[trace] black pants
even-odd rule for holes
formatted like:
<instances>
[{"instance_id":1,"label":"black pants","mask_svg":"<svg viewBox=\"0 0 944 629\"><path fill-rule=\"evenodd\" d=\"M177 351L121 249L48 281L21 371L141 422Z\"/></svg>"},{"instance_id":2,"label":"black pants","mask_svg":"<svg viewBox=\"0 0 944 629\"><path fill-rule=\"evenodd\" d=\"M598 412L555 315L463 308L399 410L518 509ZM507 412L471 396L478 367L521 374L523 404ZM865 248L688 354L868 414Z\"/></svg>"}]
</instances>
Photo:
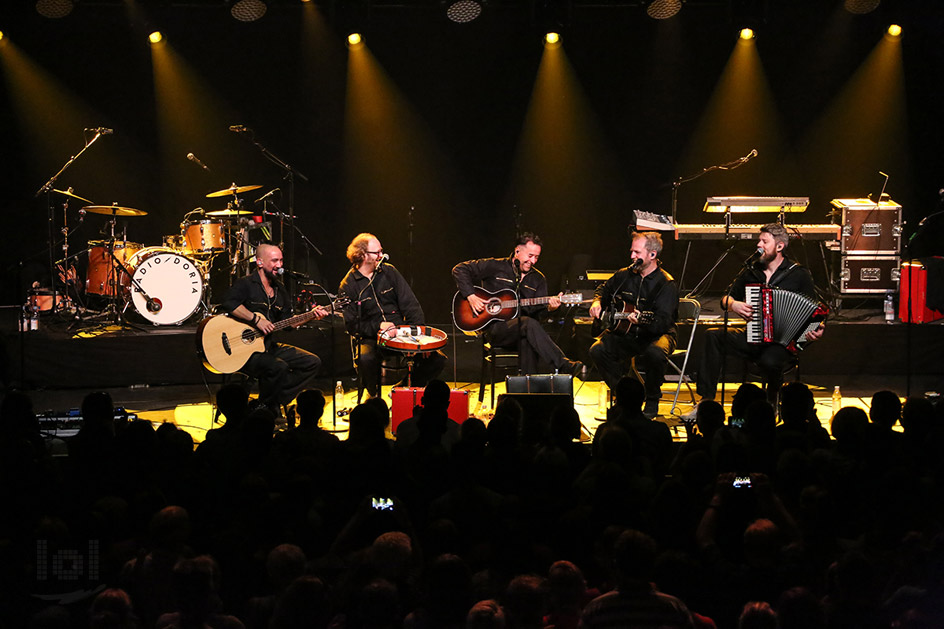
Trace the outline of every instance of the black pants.
<instances>
[{"instance_id":1,"label":"black pants","mask_svg":"<svg viewBox=\"0 0 944 629\"><path fill-rule=\"evenodd\" d=\"M589 353L597 368L601 371L607 385L611 390L615 390L617 383L627 372L630 360L634 357L639 357L639 365L646 373L645 382L646 396L647 400L658 400L661 396L661 388L668 365L667 358L675 350L676 340L673 335L664 335L649 343L642 343L632 334L616 334L605 331L590 348Z\"/></svg>"},{"instance_id":2,"label":"black pants","mask_svg":"<svg viewBox=\"0 0 944 629\"><path fill-rule=\"evenodd\" d=\"M486 339L495 346L509 348L517 348L520 358L521 372L526 375L537 373L538 369L538 360L542 359L548 363L555 369L559 369L565 364L567 360L563 352L549 336L538 320L526 316L522 316L508 321L496 321L489 325L485 331Z\"/></svg>"},{"instance_id":3,"label":"black pants","mask_svg":"<svg viewBox=\"0 0 944 629\"><path fill-rule=\"evenodd\" d=\"M366 340L359 341L358 356L356 363L358 373L363 383L364 388L371 397L378 395L378 379L380 375L380 368L384 357L397 355L403 352L378 347L376 340ZM429 381L438 377L446 364L446 356L439 351L415 354L411 380L411 386L424 388Z\"/></svg>"},{"instance_id":4,"label":"black pants","mask_svg":"<svg viewBox=\"0 0 944 629\"><path fill-rule=\"evenodd\" d=\"M714 328L706 331L704 347L697 376L697 393L702 398L713 399L716 393L724 355L734 355L749 360L757 365L767 386L767 398L774 401L782 384L784 371L795 363L795 356L781 344L752 344L747 342L746 331L742 328Z\"/></svg>"},{"instance_id":5,"label":"black pants","mask_svg":"<svg viewBox=\"0 0 944 629\"><path fill-rule=\"evenodd\" d=\"M303 390L310 380L314 378L321 366L321 359L316 355L291 345L275 343L264 352L254 353L242 371L251 377L258 379L260 391L259 400L267 406L277 411L280 405L289 403Z\"/></svg>"}]
</instances>

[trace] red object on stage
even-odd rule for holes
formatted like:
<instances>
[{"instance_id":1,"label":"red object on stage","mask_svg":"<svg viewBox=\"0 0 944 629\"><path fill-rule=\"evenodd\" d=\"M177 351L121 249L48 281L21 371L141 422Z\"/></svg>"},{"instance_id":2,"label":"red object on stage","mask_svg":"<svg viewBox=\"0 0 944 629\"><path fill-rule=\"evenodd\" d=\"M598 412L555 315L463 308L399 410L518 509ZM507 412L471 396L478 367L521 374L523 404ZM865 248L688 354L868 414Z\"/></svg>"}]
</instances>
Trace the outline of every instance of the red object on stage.
<instances>
[{"instance_id":1,"label":"red object on stage","mask_svg":"<svg viewBox=\"0 0 944 629\"><path fill-rule=\"evenodd\" d=\"M919 259L911 262L904 262L901 266L899 304L899 318L904 322L909 320L908 314L909 296L912 303L913 323L926 323L944 318L944 313L929 309L926 304L927 294L927 269Z\"/></svg>"},{"instance_id":2,"label":"red object on stage","mask_svg":"<svg viewBox=\"0 0 944 629\"><path fill-rule=\"evenodd\" d=\"M424 389L415 387L392 388L392 430L395 435L399 423L412 416L414 407L421 404ZM451 389L450 402L448 410L448 416L461 425L469 416L469 391L462 389Z\"/></svg>"}]
</instances>

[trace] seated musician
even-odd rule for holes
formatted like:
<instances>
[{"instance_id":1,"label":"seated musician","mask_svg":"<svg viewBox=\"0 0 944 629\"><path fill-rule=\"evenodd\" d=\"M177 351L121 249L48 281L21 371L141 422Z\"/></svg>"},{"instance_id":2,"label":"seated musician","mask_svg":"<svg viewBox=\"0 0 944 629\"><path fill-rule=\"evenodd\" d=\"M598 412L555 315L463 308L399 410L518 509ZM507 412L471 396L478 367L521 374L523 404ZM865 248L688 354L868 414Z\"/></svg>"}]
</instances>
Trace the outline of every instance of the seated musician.
<instances>
[{"instance_id":1,"label":"seated musician","mask_svg":"<svg viewBox=\"0 0 944 629\"><path fill-rule=\"evenodd\" d=\"M477 287L492 293L500 291L515 291L521 300L538 298L541 303L520 307L519 316L506 320L493 319L484 329L485 338L496 346L519 349L521 374L538 374L538 360L542 359L561 373L583 376L586 372L583 363L568 359L543 328L537 317L545 311L555 311L561 304L559 296L549 298L546 277L535 267L542 250L541 238L526 231L520 237L511 256L504 258L485 258L460 263L451 270L459 292L467 301L473 315L478 317L484 310L488 300L475 293Z\"/></svg>"},{"instance_id":2,"label":"seated musician","mask_svg":"<svg viewBox=\"0 0 944 629\"><path fill-rule=\"evenodd\" d=\"M779 223L770 223L761 228L758 240L759 258L735 279L722 302L722 307L737 314L749 322L757 315L751 305L745 302L746 285L757 284L779 288L814 298L817 292L809 269L786 257L785 252L789 244L789 235L787 229ZM748 343L746 328L732 327L726 330L719 328L707 330L697 376L697 393L703 399L714 399L724 357L729 353L748 359L758 365L766 386L768 400L775 404L782 383L784 370L793 362L794 354L780 343ZM807 341L817 340L822 336L824 329L820 327L806 334Z\"/></svg>"},{"instance_id":3,"label":"seated musician","mask_svg":"<svg viewBox=\"0 0 944 629\"><path fill-rule=\"evenodd\" d=\"M676 324L679 296L677 283L659 264L658 256L662 249L662 238L657 232L633 232L630 255L634 263L618 271L597 289L590 311L591 316L598 319L606 311L626 314L628 318L615 321L590 348L590 354L610 390L615 390L618 382L627 373L629 359L639 356L644 364L646 401L643 412L650 419L657 414L662 385L667 367L667 357L674 351L676 344Z\"/></svg>"},{"instance_id":4,"label":"seated musician","mask_svg":"<svg viewBox=\"0 0 944 629\"><path fill-rule=\"evenodd\" d=\"M356 236L348 246L346 254L352 266L340 284L339 294L350 298L350 304L343 309L344 322L354 344L355 362L365 390L372 398L380 394L380 366L384 353L397 353L393 350L378 348L378 334L384 332L395 335L397 327L403 325L426 325L424 312L410 286L396 268L386 262L387 258L377 237L369 233L361 233ZM439 375L445 365L446 357L441 351L417 354L413 366L411 386L422 387Z\"/></svg>"}]
</instances>

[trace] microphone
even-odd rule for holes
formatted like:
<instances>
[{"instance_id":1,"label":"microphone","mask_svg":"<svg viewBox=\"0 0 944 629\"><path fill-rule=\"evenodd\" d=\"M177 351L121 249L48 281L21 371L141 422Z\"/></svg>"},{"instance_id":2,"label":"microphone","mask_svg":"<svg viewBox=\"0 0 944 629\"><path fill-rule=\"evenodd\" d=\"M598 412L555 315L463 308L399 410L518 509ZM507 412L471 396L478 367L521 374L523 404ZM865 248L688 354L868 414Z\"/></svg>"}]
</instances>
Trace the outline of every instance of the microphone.
<instances>
[{"instance_id":1,"label":"microphone","mask_svg":"<svg viewBox=\"0 0 944 629\"><path fill-rule=\"evenodd\" d=\"M287 275L296 279L310 280L310 278L307 274L291 270L285 269L284 267L280 267L275 271L276 275L280 276Z\"/></svg>"},{"instance_id":2,"label":"microphone","mask_svg":"<svg viewBox=\"0 0 944 629\"><path fill-rule=\"evenodd\" d=\"M743 265L748 266L763 255L764 252L762 247L758 247L745 261Z\"/></svg>"},{"instance_id":3,"label":"microphone","mask_svg":"<svg viewBox=\"0 0 944 629\"><path fill-rule=\"evenodd\" d=\"M228 127L231 132L240 133L251 131L251 130L243 125L232 125Z\"/></svg>"},{"instance_id":4,"label":"microphone","mask_svg":"<svg viewBox=\"0 0 944 629\"><path fill-rule=\"evenodd\" d=\"M158 300L153 298L147 298L147 310L152 313L158 313L162 308L162 306Z\"/></svg>"},{"instance_id":5,"label":"microphone","mask_svg":"<svg viewBox=\"0 0 944 629\"><path fill-rule=\"evenodd\" d=\"M208 172L211 170L198 158L191 152L187 154L186 158L191 161L198 165L203 169Z\"/></svg>"},{"instance_id":6,"label":"microphone","mask_svg":"<svg viewBox=\"0 0 944 629\"><path fill-rule=\"evenodd\" d=\"M758 152L757 149L752 149L752 151L741 160L745 162L758 156Z\"/></svg>"},{"instance_id":7,"label":"microphone","mask_svg":"<svg viewBox=\"0 0 944 629\"><path fill-rule=\"evenodd\" d=\"M272 196L277 192L281 192L280 188L275 188L265 194L254 201L254 204L257 204L263 201Z\"/></svg>"},{"instance_id":8,"label":"microphone","mask_svg":"<svg viewBox=\"0 0 944 629\"><path fill-rule=\"evenodd\" d=\"M376 270L381 270L382 265L389 262L390 256L386 253L382 253L378 258L377 267L376 265Z\"/></svg>"},{"instance_id":9,"label":"microphone","mask_svg":"<svg viewBox=\"0 0 944 629\"><path fill-rule=\"evenodd\" d=\"M84 131L87 132L92 132L96 133L100 135L109 135L114 133L114 130L110 128L99 127L97 128L85 128Z\"/></svg>"}]
</instances>

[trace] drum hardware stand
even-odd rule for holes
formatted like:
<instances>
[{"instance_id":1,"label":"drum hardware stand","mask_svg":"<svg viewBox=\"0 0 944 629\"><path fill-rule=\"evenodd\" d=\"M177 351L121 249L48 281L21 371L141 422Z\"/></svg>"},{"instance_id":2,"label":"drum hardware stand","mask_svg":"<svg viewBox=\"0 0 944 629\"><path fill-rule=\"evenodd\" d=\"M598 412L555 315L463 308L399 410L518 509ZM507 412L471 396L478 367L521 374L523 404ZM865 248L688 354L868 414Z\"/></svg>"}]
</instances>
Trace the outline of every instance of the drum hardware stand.
<instances>
[{"instance_id":1,"label":"drum hardware stand","mask_svg":"<svg viewBox=\"0 0 944 629\"><path fill-rule=\"evenodd\" d=\"M53 187L60 176L78 159L104 134L111 133L111 129L100 128L94 130L95 135L84 146L78 153L70 157L62 167L44 184L35 193L36 199L45 193L47 200L48 245L50 280L52 293L52 303L56 304L57 300L56 285L54 278L56 277L54 255L55 214L52 199Z\"/></svg>"}]
</instances>

